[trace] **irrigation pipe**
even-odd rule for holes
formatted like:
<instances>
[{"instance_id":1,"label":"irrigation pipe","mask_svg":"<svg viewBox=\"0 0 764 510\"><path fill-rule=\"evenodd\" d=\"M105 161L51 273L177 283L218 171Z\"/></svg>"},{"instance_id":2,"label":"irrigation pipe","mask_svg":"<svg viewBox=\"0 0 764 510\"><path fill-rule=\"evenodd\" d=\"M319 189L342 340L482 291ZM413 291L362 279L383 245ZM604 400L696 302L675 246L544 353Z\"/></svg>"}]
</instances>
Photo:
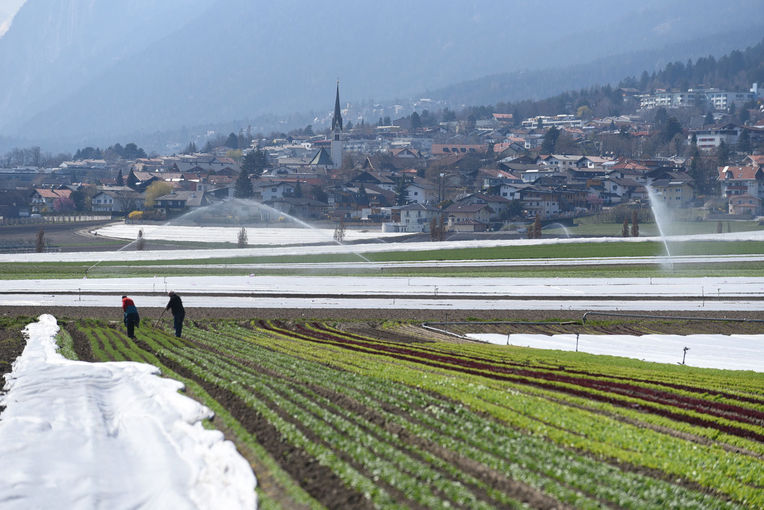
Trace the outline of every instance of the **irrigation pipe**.
<instances>
[{"instance_id":1,"label":"irrigation pipe","mask_svg":"<svg viewBox=\"0 0 764 510\"><path fill-rule=\"evenodd\" d=\"M458 338L472 341L476 341L476 340L463 335L458 334L447 330L437 328L430 326L426 323L424 323L420 326L424 329L439 333L448 335L453 336Z\"/></svg>"},{"instance_id":2,"label":"irrigation pipe","mask_svg":"<svg viewBox=\"0 0 764 510\"><path fill-rule=\"evenodd\" d=\"M747 322L759 323L764 322L764 319L755 319L741 318L743 319L729 318L701 317L669 316L642 314L631 314L612 312L585 312L582 317L581 324L586 324L587 317L593 315L605 316L624 317L637 318L656 319L679 320L704 321Z\"/></svg>"},{"instance_id":3,"label":"irrigation pipe","mask_svg":"<svg viewBox=\"0 0 764 510\"><path fill-rule=\"evenodd\" d=\"M439 333L448 335L475 342L481 342L470 337L449 331L445 329L436 328L432 325L519 325L578 325L579 321L553 322L544 322L498 321L444 321L440 322L426 322L421 324L421 328Z\"/></svg>"}]
</instances>

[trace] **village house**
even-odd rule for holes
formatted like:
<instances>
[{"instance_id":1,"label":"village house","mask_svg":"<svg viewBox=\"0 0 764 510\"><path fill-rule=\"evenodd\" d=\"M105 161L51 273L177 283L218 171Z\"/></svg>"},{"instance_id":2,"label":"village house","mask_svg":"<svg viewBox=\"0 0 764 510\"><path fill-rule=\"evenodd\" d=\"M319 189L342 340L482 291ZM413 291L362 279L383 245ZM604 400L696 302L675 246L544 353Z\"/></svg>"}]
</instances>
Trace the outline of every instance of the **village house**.
<instances>
[{"instance_id":1,"label":"village house","mask_svg":"<svg viewBox=\"0 0 764 510\"><path fill-rule=\"evenodd\" d=\"M400 214L400 219L401 231L408 232L429 232L432 219L438 217L440 212L437 208L421 203L412 203L399 208Z\"/></svg>"},{"instance_id":2,"label":"village house","mask_svg":"<svg viewBox=\"0 0 764 510\"><path fill-rule=\"evenodd\" d=\"M728 207L728 211L730 215L749 217L755 217L762 214L762 198L748 194L730 196Z\"/></svg>"},{"instance_id":3,"label":"village house","mask_svg":"<svg viewBox=\"0 0 764 510\"><path fill-rule=\"evenodd\" d=\"M491 188L503 184L522 184L522 179L511 172L499 169L492 169L484 168L479 170L479 175L482 179L482 188L485 189Z\"/></svg>"},{"instance_id":4,"label":"village house","mask_svg":"<svg viewBox=\"0 0 764 510\"><path fill-rule=\"evenodd\" d=\"M432 156L451 155L458 154L479 153L483 154L487 152L488 148L488 144L461 144L457 143L445 144L437 144L433 143L431 149Z\"/></svg>"},{"instance_id":5,"label":"village house","mask_svg":"<svg viewBox=\"0 0 764 510\"><path fill-rule=\"evenodd\" d=\"M543 164L555 169L559 172L563 172L569 169L576 168L580 168L586 166L583 156L577 155L569 155L553 154L543 159Z\"/></svg>"},{"instance_id":6,"label":"village house","mask_svg":"<svg viewBox=\"0 0 764 510\"><path fill-rule=\"evenodd\" d=\"M32 213L46 213L53 212L64 207L71 202L70 194L73 192L69 189L50 189L36 188L31 192L30 203Z\"/></svg>"},{"instance_id":7,"label":"village house","mask_svg":"<svg viewBox=\"0 0 764 510\"><path fill-rule=\"evenodd\" d=\"M721 196L728 199L734 196L745 195L749 195L760 198L764 197L764 169L752 166L724 166L718 168L718 180L720 184L720 192Z\"/></svg>"},{"instance_id":8,"label":"village house","mask_svg":"<svg viewBox=\"0 0 764 510\"><path fill-rule=\"evenodd\" d=\"M526 184L502 183L498 188L498 195L508 200L521 200L523 190L525 190L532 187L532 185Z\"/></svg>"},{"instance_id":9,"label":"village house","mask_svg":"<svg viewBox=\"0 0 764 510\"><path fill-rule=\"evenodd\" d=\"M496 222L501 221L507 218L512 206L512 201L500 196L494 195L490 195L483 193L473 193L455 202L456 205L473 205L480 204L489 205L492 211L488 218L489 222Z\"/></svg>"},{"instance_id":10,"label":"village house","mask_svg":"<svg viewBox=\"0 0 764 510\"><path fill-rule=\"evenodd\" d=\"M521 197L521 202L524 216L528 218L534 218L539 215L542 218L551 218L557 216L560 211L560 204L559 195L551 190L534 187L522 190Z\"/></svg>"},{"instance_id":11,"label":"village house","mask_svg":"<svg viewBox=\"0 0 764 510\"><path fill-rule=\"evenodd\" d=\"M421 204L437 202L439 197L438 192L437 185L429 181L422 178L415 177L412 182L408 183L406 186L406 195L409 203L415 202Z\"/></svg>"},{"instance_id":12,"label":"village house","mask_svg":"<svg viewBox=\"0 0 764 510\"><path fill-rule=\"evenodd\" d=\"M472 232L485 231L488 227L490 220L495 211L487 204L483 203L478 204L454 204L448 207L445 211L448 221L448 230L456 232Z\"/></svg>"},{"instance_id":13,"label":"village house","mask_svg":"<svg viewBox=\"0 0 764 510\"><path fill-rule=\"evenodd\" d=\"M691 130L688 136L688 143L692 143L692 137L695 136L697 146L700 151L709 152L717 149L723 141L729 148L737 144L742 128L733 124L724 124L726 125L695 130Z\"/></svg>"},{"instance_id":14,"label":"village house","mask_svg":"<svg viewBox=\"0 0 764 510\"><path fill-rule=\"evenodd\" d=\"M169 217L174 214L183 213L191 209L195 209L209 205L209 201L205 193L196 191L189 191L179 190L160 196L155 199L155 209L163 209Z\"/></svg>"},{"instance_id":15,"label":"village house","mask_svg":"<svg viewBox=\"0 0 764 510\"><path fill-rule=\"evenodd\" d=\"M602 196L604 205L613 205L624 202L646 198L646 191L643 185L632 179L613 177L607 177L600 182L602 182L603 192Z\"/></svg>"},{"instance_id":16,"label":"village house","mask_svg":"<svg viewBox=\"0 0 764 510\"><path fill-rule=\"evenodd\" d=\"M95 212L113 214L126 214L132 211L144 209L145 200L145 194L134 190L126 186L111 186L107 187L99 187L97 193L91 198L91 210Z\"/></svg>"},{"instance_id":17,"label":"village house","mask_svg":"<svg viewBox=\"0 0 764 510\"><path fill-rule=\"evenodd\" d=\"M12 218L27 217L30 215L30 199L28 191L20 190L0 190L0 221L5 221Z\"/></svg>"},{"instance_id":18,"label":"village house","mask_svg":"<svg viewBox=\"0 0 764 510\"><path fill-rule=\"evenodd\" d=\"M690 207L693 203L695 196L692 181L689 177L683 177L680 175L674 175L673 178L661 179L653 181L649 186L653 189L657 199L663 201L668 207L677 208Z\"/></svg>"},{"instance_id":19,"label":"village house","mask_svg":"<svg viewBox=\"0 0 764 510\"><path fill-rule=\"evenodd\" d=\"M371 184L386 190L393 191L396 186L396 181L380 172L370 171L363 171L351 179L347 184L356 186L362 184L366 185Z\"/></svg>"},{"instance_id":20,"label":"village house","mask_svg":"<svg viewBox=\"0 0 764 510\"><path fill-rule=\"evenodd\" d=\"M287 196L278 198L265 202L265 204L274 209L285 213L293 217L308 220L316 220L325 218L327 216L328 204L313 199L302 197Z\"/></svg>"}]
</instances>

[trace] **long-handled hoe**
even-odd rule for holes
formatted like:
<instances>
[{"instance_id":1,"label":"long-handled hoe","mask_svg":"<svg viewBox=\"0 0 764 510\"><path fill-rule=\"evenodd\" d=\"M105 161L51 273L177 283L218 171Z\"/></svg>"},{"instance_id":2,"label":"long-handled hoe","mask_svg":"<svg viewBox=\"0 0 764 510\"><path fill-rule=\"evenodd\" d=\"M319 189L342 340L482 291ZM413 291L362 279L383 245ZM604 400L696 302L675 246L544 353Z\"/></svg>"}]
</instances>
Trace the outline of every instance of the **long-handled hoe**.
<instances>
[{"instance_id":1,"label":"long-handled hoe","mask_svg":"<svg viewBox=\"0 0 764 510\"><path fill-rule=\"evenodd\" d=\"M160 315L160 316L156 321L154 325L154 329L156 329L158 326L163 316L166 311L166 309L164 309Z\"/></svg>"}]
</instances>

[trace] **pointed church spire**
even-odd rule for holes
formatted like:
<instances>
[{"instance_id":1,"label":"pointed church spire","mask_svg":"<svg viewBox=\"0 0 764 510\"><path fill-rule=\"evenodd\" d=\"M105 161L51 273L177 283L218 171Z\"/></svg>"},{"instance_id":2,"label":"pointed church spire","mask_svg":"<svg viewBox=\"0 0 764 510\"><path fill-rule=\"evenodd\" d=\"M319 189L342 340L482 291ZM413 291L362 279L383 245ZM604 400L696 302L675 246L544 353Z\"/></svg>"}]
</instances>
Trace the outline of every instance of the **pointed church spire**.
<instances>
[{"instance_id":1,"label":"pointed church spire","mask_svg":"<svg viewBox=\"0 0 764 510\"><path fill-rule=\"evenodd\" d=\"M341 114L339 92L339 79L337 82L337 87L335 105L334 113L332 121L332 131L342 131L343 127L343 123Z\"/></svg>"}]
</instances>

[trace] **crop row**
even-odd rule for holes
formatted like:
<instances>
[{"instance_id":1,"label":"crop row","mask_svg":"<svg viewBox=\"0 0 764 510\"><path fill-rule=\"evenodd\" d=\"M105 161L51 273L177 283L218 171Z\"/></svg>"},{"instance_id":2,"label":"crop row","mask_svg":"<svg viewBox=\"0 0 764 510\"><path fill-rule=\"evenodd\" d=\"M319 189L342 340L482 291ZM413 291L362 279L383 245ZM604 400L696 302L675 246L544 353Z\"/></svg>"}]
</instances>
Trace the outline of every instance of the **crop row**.
<instances>
[{"instance_id":1,"label":"crop row","mask_svg":"<svg viewBox=\"0 0 764 510\"><path fill-rule=\"evenodd\" d=\"M342 364L343 352L361 352L361 349L350 349L327 342L317 342L302 339L302 335L286 329L280 333L283 340L290 339L298 344L289 353L333 364L365 374L381 374L388 378L442 394L467 403L513 425L553 439L561 444L571 446L622 462L657 470L732 494L741 501L762 500L761 455L736 448L729 449L714 442L702 441L690 442L686 433L672 434L664 427L653 429L614 418L609 414L591 414L583 403L587 402L580 398L571 398L571 402L562 402L550 395L560 394L533 390L533 396L526 394L521 385L457 371L458 377L450 367L434 367L428 364L426 372L417 360L406 360L386 355L366 356L347 356L353 360ZM420 367L417 372L402 371L400 367L408 364ZM315 344L325 347L325 356L319 358ZM284 343L270 343L271 348L285 349ZM313 343L313 348L296 342ZM273 328L268 326L267 331L273 334ZM639 414L625 409L624 413ZM367 365L358 360L370 360ZM546 398L535 398L539 393ZM751 445L760 444L747 441Z\"/></svg>"},{"instance_id":2,"label":"crop row","mask_svg":"<svg viewBox=\"0 0 764 510\"><path fill-rule=\"evenodd\" d=\"M462 358L520 368L533 369L619 381L625 381L656 388L668 388L680 394L699 396L716 401L749 406L753 409L764 411L764 374L753 374L749 372L737 372L695 369L683 366L662 365L662 371L640 369L626 364L615 365L600 361L596 364L579 359L574 362L539 360L536 356L538 349L522 348L505 349L499 346L490 346L478 343L431 343L417 345L421 351L461 356ZM383 344L395 342L385 342L349 332L321 323L314 323L307 325L313 329L363 341L371 340ZM532 356L522 354L532 352Z\"/></svg>"},{"instance_id":3,"label":"crop row","mask_svg":"<svg viewBox=\"0 0 764 510\"><path fill-rule=\"evenodd\" d=\"M188 327L188 340L178 340L157 330L140 330L135 344L118 331L95 324L80 325L97 359L125 359L153 362L201 386L225 408L243 404L276 431L280 440L332 472L337 482L361 496L356 505L441 507L447 504L472 508L510 507L525 504L541 507L557 506L646 508L657 505L669 508L733 507L725 501L724 493L743 504L761 501L761 460L705 445L700 447L677 438L599 417L570 405L506 390L518 382L492 380L484 369L469 374L453 361L433 365L422 362L422 355L390 356L385 342L353 339L368 344L347 349L347 338L329 343L311 328L264 324L259 328L244 328L226 322ZM288 473L290 459L273 458ZM645 440L651 440L652 457L643 450ZM294 480L312 495L311 483ZM627 438L619 444L609 439L620 434ZM718 476L708 469L718 464ZM677 484L676 475L687 481ZM663 458L663 466L652 461Z\"/></svg>"},{"instance_id":4,"label":"crop row","mask_svg":"<svg viewBox=\"0 0 764 510\"><path fill-rule=\"evenodd\" d=\"M583 461L573 461L571 452L554 447L554 451L548 456L544 456L540 444L536 443L526 449L527 454L524 458L516 459L514 464L504 465L496 468L503 472L511 471L511 466L536 466L554 479L554 474L562 472L570 475L570 471L580 470L578 477L574 476L564 481L583 491L594 491L598 497L607 498L604 494L609 490L618 495L611 498L610 501L628 501L630 493L640 494L640 483L632 477L627 484L622 477L616 476L611 472L604 476L602 470L605 464L587 459ZM452 430L459 439L452 439L452 447L463 453L465 446L464 439L474 437L471 432L465 435L464 431L484 431L492 421L481 418L475 421L465 419L463 415L448 424L441 419L431 425L433 431ZM509 432L503 424L487 436L484 452L494 451L497 443ZM387 380L377 388L377 398L385 398L390 395L392 387ZM303 374L303 383L307 383L317 378L316 367L311 364ZM352 376L342 391L343 396L350 393L359 385L358 377ZM327 384L337 384L337 370L327 373ZM289 357L281 370L294 370L294 358ZM518 447L516 442L506 449L507 455L517 455ZM439 413L439 418L449 418L452 407ZM406 402L411 399L400 398L396 392L391 400ZM410 414L412 409L405 405L399 412ZM584 501L567 501L579 506L587 506ZM676 493L676 487L666 488L666 494ZM602 478L609 480L617 489L601 482ZM434 402L428 402L425 407L429 409L436 409ZM586 469L582 468L580 462L589 463ZM565 464L565 469L561 469L560 460ZM241 336L241 332L234 332L235 337ZM592 484L592 480L598 480L600 484ZM249 353L249 357L262 355ZM678 506L688 506L686 502ZM655 484L654 479L649 482ZM386 405L391 405L389 400Z\"/></svg>"},{"instance_id":5,"label":"crop row","mask_svg":"<svg viewBox=\"0 0 764 510\"><path fill-rule=\"evenodd\" d=\"M680 421L709 428L756 441L764 441L764 412L741 405L736 405L710 398L706 399L670 391L657 389L643 384L627 383L580 375L569 375L557 371L522 368L492 361L441 353L417 346L375 342L367 339L354 338L321 328L298 325L292 333L316 342L329 342L345 346L349 349L381 353L401 359L414 360L434 366L445 366L473 374L482 374L486 376L563 392L626 407L638 406L644 410ZM284 331L278 325L262 323L261 327Z\"/></svg>"}]
</instances>

